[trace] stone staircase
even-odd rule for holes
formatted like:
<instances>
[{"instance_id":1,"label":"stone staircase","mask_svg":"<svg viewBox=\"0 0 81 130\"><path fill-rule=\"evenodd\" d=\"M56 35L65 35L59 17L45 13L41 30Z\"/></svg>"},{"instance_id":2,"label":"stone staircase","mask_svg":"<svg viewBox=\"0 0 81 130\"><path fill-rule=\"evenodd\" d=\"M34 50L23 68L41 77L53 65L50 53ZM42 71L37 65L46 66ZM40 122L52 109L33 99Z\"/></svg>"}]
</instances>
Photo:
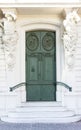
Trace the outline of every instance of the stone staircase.
<instances>
[{"instance_id":1,"label":"stone staircase","mask_svg":"<svg viewBox=\"0 0 81 130\"><path fill-rule=\"evenodd\" d=\"M6 122L21 123L66 123L79 121L81 118L81 116L77 115L75 115L75 113L73 111L69 110L66 108L62 106L60 102L28 102L26 103L22 103L20 107L17 107L14 111L10 111L8 114L8 116L2 117L1 116L1 120Z\"/></svg>"}]
</instances>

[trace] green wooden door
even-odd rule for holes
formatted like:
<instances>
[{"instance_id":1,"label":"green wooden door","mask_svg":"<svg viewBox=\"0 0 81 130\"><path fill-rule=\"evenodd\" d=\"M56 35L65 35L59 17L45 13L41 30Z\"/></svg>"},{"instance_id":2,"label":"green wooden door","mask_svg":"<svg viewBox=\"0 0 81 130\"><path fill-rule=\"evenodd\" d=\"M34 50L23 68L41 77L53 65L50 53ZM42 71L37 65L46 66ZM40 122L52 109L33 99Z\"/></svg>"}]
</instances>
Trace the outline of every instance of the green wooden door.
<instances>
[{"instance_id":1,"label":"green wooden door","mask_svg":"<svg viewBox=\"0 0 81 130\"><path fill-rule=\"evenodd\" d=\"M26 100L29 101L55 101L56 99L56 86L54 86L54 82L56 81L56 43L55 41L56 37L55 32L43 31L32 31L30 32L26 32L26 80L27 84L26 89Z\"/></svg>"}]
</instances>

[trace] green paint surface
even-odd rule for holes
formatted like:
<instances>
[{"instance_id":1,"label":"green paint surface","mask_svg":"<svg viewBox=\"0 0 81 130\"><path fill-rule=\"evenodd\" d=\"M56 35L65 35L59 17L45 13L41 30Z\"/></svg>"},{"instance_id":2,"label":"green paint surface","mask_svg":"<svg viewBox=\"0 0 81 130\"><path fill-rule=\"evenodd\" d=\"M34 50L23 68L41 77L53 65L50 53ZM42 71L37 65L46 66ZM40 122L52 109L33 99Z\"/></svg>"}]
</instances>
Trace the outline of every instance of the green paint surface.
<instances>
[{"instance_id":1,"label":"green paint surface","mask_svg":"<svg viewBox=\"0 0 81 130\"><path fill-rule=\"evenodd\" d=\"M53 84L56 80L56 34L55 32L45 31L32 31L30 32L26 32L26 80L27 84L26 89L26 100L29 101L55 101L56 99L56 86Z\"/></svg>"}]
</instances>

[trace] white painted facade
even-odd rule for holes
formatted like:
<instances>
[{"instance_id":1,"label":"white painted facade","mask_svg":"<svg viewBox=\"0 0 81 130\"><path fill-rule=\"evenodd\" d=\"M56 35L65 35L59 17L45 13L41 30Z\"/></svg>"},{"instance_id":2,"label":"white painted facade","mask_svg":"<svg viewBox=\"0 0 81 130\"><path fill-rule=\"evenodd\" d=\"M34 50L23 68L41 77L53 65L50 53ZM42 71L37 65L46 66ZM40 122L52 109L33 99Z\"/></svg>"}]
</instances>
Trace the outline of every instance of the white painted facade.
<instances>
[{"instance_id":1,"label":"white painted facade","mask_svg":"<svg viewBox=\"0 0 81 130\"><path fill-rule=\"evenodd\" d=\"M12 92L9 91L9 88L12 87L17 84L23 82L25 82L25 33L26 31L39 30L45 30L56 31L56 70L56 76L57 81L62 81L63 71L65 66L64 62L65 62L64 56L65 58L63 39L62 40L64 30L63 23L64 19L66 14L66 17L68 12L71 12L75 9L73 8L65 8L65 10L62 6L59 10L59 7L41 8L30 7L29 9L28 7L24 8L19 7L14 8L3 8L4 6L0 8L4 14L8 11L16 14L17 18L16 23L15 21L16 26L16 30L18 34L18 39L16 42L16 47L14 55L15 55L15 63L13 69L11 69L9 70L6 65L6 61L5 57L6 53L0 48L0 115L7 115L8 111L12 110L18 106L20 106L22 102L26 102L26 93L25 86L21 86L23 87L17 89ZM68 76L68 81L70 81L71 85L73 85L76 87L74 88L73 88L72 92L70 92L62 86L58 85L57 84L56 101L61 101L62 105L73 111L77 114L81 114L81 68L81 30L81 21L76 25L77 31L77 40L75 53L74 66L74 72L73 76L75 75L75 80L74 77L69 77ZM80 15L80 8L76 7L76 12L77 10L79 17ZM65 75L67 75L66 72Z\"/></svg>"}]
</instances>

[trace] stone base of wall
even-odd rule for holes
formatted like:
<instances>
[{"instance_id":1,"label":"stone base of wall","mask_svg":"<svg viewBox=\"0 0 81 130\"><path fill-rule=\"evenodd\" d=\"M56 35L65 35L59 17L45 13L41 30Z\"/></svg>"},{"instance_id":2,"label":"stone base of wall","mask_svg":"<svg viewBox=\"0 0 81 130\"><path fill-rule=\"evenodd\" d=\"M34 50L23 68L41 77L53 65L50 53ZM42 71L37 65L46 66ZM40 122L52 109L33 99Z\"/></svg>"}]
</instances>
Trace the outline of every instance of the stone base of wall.
<instances>
[{"instance_id":1,"label":"stone base of wall","mask_svg":"<svg viewBox=\"0 0 81 130\"><path fill-rule=\"evenodd\" d=\"M81 91L79 92L68 92L64 94L64 107L65 105L68 109L73 110L74 110L76 114L81 114Z\"/></svg>"}]
</instances>

